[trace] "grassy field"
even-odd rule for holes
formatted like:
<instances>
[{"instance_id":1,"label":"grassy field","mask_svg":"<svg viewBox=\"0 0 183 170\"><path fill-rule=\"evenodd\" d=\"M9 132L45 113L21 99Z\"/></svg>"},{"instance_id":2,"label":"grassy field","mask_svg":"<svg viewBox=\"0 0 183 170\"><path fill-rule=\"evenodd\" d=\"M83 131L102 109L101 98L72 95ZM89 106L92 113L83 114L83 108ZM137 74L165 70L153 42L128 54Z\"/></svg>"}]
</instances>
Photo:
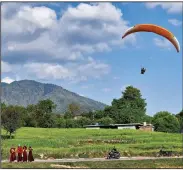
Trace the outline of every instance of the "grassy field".
<instances>
[{"instance_id":1,"label":"grassy field","mask_svg":"<svg viewBox=\"0 0 183 170\"><path fill-rule=\"evenodd\" d=\"M182 153L182 138L181 134L174 134L154 132L149 132L134 130L100 129L101 130L83 129L61 129L53 128L55 129L33 128L20 128L16 133L13 139L7 139L2 141L2 146L3 150L2 157L4 159L8 159L9 155L9 150L11 146L15 146L15 147L19 144L23 145L32 146L33 150L34 157L40 159L40 154L43 154L45 158L51 157L56 158L73 158L84 157L88 158L97 157L104 157L110 149L114 146L120 151L122 156L155 156L155 155L163 145L166 149L175 151L180 154ZM6 135L4 131L2 131L2 135Z\"/></svg>"},{"instance_id":2,"label":"grassy field","mask_svg":"<svg viewBox=\"0 0 183 170\"><path fill-rule=\"evenodd\" d=\"M2 163L2 168L59 168L75 168L73 169L80 168L101 168L106 169L106 167L109 168L133 168L176 168L183 168L183 163L182 159L161 159L159 160L140 160L134 161L136 160L130 161L129 160L123 161L116 161L98 162L85 162L67 163L34 163L36 162L30 163Z\"/></svg>"}]
</instances>

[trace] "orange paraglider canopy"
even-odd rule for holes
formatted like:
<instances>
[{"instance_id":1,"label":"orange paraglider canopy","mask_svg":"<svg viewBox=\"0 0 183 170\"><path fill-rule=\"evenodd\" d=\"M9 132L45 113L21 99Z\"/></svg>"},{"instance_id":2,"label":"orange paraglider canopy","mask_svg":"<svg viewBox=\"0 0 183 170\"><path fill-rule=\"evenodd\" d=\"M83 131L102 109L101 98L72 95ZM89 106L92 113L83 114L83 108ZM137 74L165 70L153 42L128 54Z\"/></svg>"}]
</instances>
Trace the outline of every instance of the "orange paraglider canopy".
<instances>
[{"instance_id":1,"label":"orange paraglider canopy","mask_svg":"<svg viewBox=\"0 0 183 170\"><path fill-rule=\"evenodd\" d=\"M164 28L160 26L152 24L137 24L139 25L135 25L135 26L128 29L122 37L122 39L129 35L130 34L137 32L152 32L162 36L169 40L174 46L176 49L178 53L180 51L180 47L179 43L177 39L171 32Z\"/></svg>"}]
</instances>

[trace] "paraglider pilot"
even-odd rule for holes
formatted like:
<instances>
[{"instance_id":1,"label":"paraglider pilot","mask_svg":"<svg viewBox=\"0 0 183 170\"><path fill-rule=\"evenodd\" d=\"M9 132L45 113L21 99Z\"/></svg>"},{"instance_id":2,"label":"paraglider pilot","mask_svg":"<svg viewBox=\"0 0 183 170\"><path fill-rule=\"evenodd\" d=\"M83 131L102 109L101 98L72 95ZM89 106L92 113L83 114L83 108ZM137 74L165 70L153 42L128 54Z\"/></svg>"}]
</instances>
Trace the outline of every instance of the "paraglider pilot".
<instances>
[{"instance_id":1,"label":"paraglider pilot","mask_svg":"<svg viewBox=\"0 0 183 170\"><path fill-rule=\"evenodd\" d=\"M141 68L141 74L144 74L146 70L145 68Z\"/></svg>"}]
</instances>

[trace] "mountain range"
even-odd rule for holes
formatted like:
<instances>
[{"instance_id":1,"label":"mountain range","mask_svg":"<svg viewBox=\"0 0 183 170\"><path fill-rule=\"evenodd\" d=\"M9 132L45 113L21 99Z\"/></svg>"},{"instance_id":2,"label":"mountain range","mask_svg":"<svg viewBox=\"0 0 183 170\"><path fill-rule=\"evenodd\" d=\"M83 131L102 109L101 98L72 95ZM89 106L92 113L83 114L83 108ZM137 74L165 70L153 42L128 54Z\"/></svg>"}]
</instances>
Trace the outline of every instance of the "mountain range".
<instances>
[{"instance_id":1,"label":"mountain range","mask_svg":"<svg viewBox=\"0 0 183 170\"><path fill-rule=\"evenodd\" d=\"M84 97L72 92L65 89L60 86L59 86L52 84L46 84L38 82L31 80L23 80L19 81L15 81L9 84L5 83L1 83L1 102L3 102L8 105L17 105L26 107L28 105L32 104L36 104L41 100L49 99L53 101L56 105L57 106L55 112L58 113L64 113L67 109L69 104L71 103L75 103L79 105L80 107L80 111L83 112L87 112L95 110L103 110L106 106L106 105L100 102Z\"/></svg>"}]
</instances>

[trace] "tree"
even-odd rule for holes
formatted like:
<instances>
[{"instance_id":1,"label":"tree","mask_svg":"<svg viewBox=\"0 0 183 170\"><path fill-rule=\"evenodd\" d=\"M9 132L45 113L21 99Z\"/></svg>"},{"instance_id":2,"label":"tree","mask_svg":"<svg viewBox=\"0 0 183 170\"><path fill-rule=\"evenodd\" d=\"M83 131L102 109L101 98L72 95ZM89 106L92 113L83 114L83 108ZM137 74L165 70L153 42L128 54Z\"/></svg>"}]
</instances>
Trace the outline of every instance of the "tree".
<instances>
[{"instance_id":1,"label":"tree","mask_svg":"<svg viewBox=\"0 0 183 170\"><path fill-rule=\"evenodd\" d=\"M153 129L156 131L162 132L175 133L179 132L180 128L180 126L178 120L175 116L175 115L172 114L166 111L161 111L163 112L159 112L155 114L152 121L155 128Z\"/></svg>"},{"instance_id":2,"label":"tree","mask_svg":"<svg viewBox=\"0 0 183 170\"><path fill-rule=\"evenodd\" d=\"M1 103L1 111L3 112L6 108L6 104L5 103Z\"/></svg>"},{"instance_id":3,"label":"tree","mask_svg":"<svg viewBox=\"0 0 183 170\"><path fill-rule=\"evenodd\" d=\"M26 108L22 106L15 105L14 108L15 109L17 113L19 113L20 120L21 122L21 126L26 126L26 120L28 116Z\"/></svg>"},{"instance_id":4,"label":"tree","mask_svg":"<svg viewBox=\"0 0 183 170\"><path fill-rule=\"evenodd\" d=\"M56 107L56 105L51 100L47 99L48 100L43 100L39 101L39 103L38 104L34 106L30 105L29 108L30 111L33 111L33 115L31 115L35 118L36 122L32 122L36 124L36 127L48 128L55 127L56 125L56 118L53 113L53 109L57 108Z\"/></svg>"},{"instance_id":5,"label":"tree","mask_svg":"<svg viewBox=\"0 0 183 170\"><path fill-rule=\"evenodd\" d=\"M152 119L154 118L148 115L144 115L146 116L142 117L142 120L143 122L152 123Z\"/></svg>"},{"instance_id":6,"label":"tree","mask_svg":"<svg viewBox=\"0 0 183 170\"><path fill-rule=\"evenodd\" d=\"M21 122L20 113L17 112L16 107L12 106L7 106L9 107L5 107L7 108L3 110L1 116L1 122L4 129L8 132L9 132L10 138L13 132L14 133L17 129L21 127Z\"/></svg>"},{"instance_id":7,"label":"tree","mask_svg":"<svg viewBox=\"0 0 183 170\"><path fill-rule=\"evenodd\" d=\"M27 111L27 117L25 119L25 126L28 127L37 127L37 119L34 118L37 117L36 112L36 105L28 105L26 109Z\"/></svg>"},{"instance_id":8,"label":"tree","mask_svg":"<svg viewBox=\"0 0 183 170\"><path fill-rule=\"evenodd\" d=\"M32 105L28 105L26 108L28 113L29 112L34 112L36 109L36 105L30 104Z\"/></svg>"},{"instance_id":9,"label":"tree","mask_svg":"<svg viewBox=\"0 0 183 170\"><path fill-rule=\"evenodd\" d=\"M109 106L105 107L104 112L104 116L107 117L107 116L115 120L115 122L116 122L118 118L119 110L117 107L118 106L113 105L111 106ZM116 100L115 98L114 100Z\"/></svg>"},{"instance_id":10,"label":"tree","mask_svg":"<svg viewBox=\"0 0 183 170\"><path fill-rule=\"evenodd\" d=\"M51 100L47 99L48 100L42 100L36 105L29 105L27 108L28 116L26 122L27 124L25 125L29 126L38 127L47 128L56 127L56 115L52 112L54 111L52 110L56 108L56 106Z\"/></svg>"},{"instance_id":11,"label":"tree","mask_svg":"<svg viewBox=\"0 0 183 170\"><path fill-rule=\"evenodd\" d=\"M48 99L47 100L43 100L39 101L40 102L36 105L37 109L41 110L42 113L52 113L53 109L57 108L56 107L56 106L53 101L52 101Z\"/></svg>"},{"instance_id":12,"label":"tree","mask_svg":"<svg viewBox=\"0 0 183 170\"><path fill-rule=\"evenodd\" d=\"M78 127L77 120L71 119L66 119L66 128L77 128Z\"/></svg>"},{"instance_id":13,"label":"tree","mask_svg":"<svg viewBox=\"0 0 183 170\"><path fill-rule=\"evenodd\" d=\"M74 118L74 115L70 112L67 111L64 115L65 120L66 119L70 119Z\"/></svg>"},{"instance_id":14,"label":"tree","mask_svg":"<svg viewBox=\"0 0 183 170\"><path fill-rule=\"evenodd\" d=\"M32 115L33 117L31 118L34 118L35 122L35 127L44 127L45 122L43 121L45 121L44 118L44 114L47 114L45 113L41 110L39 109L35 109L35 110Z\"/></svg>"},{"instance_id":15,"label":"tree","mask_svg":"<svg viewBox=\"0 0 183 170\"><path fill-rule=\"evenodd\" d=\"M35 123L36 127L47 128L51 128L56 127L56 115L53 113L43 113L43 111L38 109L38 111L37 109L34 113L34 118L36 121Z\"/></svg>"},{"instance_id":16,"label":"tree","mask_svg":"<svg viewBox=\"0 0 183 170\"><path fill-rule=\"evenodd\" d=\"M99 120L98 122L103 125L109 125L114 123L113 119L109 117L104 117L100 119Z\"/></svg>"},{"instance_id":17,"label":"tree","mask_svg":"<svg viewBox=\"0 0 183 170\"><path fill-rule=\"evenodd\" d=\"M88 118L84 117L80 117L77 121L78 126L81 127L85 127L83 126L87 125L91 124L91 120Z\"/></svg>"},{"instance_id":18,"label":"tree","mask_svg":"<svg viewBox=\"0 0 183 170\"><path fill-rule=\"evenodd\" d=\"M104 117L105 115L104 116L104 111L100 110L97 111L93 114L95 114L95 118L98 119L100 119Z\"/></svg>"},{"instance_id":19,"label":"tree","mask_svg":"<svg viewBox=\"0 0 183 170\"><path fill-rule=\"evenodd\" d=\"M94 121L97 115L97 112L92 111L94 112L90 111L87 113L82 113L81 116L85 117L93 121Z\"/></svg>"},{"instance_id":20,"label":"tree","mask_svg":"<svg viewBox=\"0 0 183 170\"><path fill-rule=\"evenodd\" d=\"M73 116L73 117L78 114L80 113L80 106L78 104L72 103L68 105L68 112L70 112Z\"/></svg>"},{"instance_id":21,"label":"tree","mask_svg":"<svg viewBox=\"0 0 183 170\"><path fill-rule=\"evenodd\" d=\"M65 128L66 126L66 120L62 117L58 117L60 118L57 118L56 122L56 126L59 128Z\"/></svg>"},{"instance_id":22,"label":"tree","mask_svg":"<svg viewBox=\"0 0 183 170\"><path fill-rule=\"evenodd\" d=\"M132 86L128 86L122 94L122 97L119 99L114 99L112 103L112 106L106 107L104 111L106 116L108 116L112 118L115 122L116 123L128 123L141 122L143 117L146 115L146 105L145 99L143 99L139 89L135 88Z\"/></svg>"},{"instance_id":23,"label":"tree","mask_svg":"<svg viewBox=\"0 0 183 170\"><path fill-rule=\"evenodd\" d=\"M52 113L48 113L44 114L43 118L44 122L43 121L41 127L46 128L55 128L56 126L56 115Z\"/></svg>"},{"instance_id":24,"label":"tree","mask_svg":"<svg viewBox=\"0 0 183 170\"><path fill-rule=\"evenodd\" d=\"M175 116L177 117L177 118L179 122L180 126L180 130L183 130L183 110Z\"/></svg>"}]
</instances>

